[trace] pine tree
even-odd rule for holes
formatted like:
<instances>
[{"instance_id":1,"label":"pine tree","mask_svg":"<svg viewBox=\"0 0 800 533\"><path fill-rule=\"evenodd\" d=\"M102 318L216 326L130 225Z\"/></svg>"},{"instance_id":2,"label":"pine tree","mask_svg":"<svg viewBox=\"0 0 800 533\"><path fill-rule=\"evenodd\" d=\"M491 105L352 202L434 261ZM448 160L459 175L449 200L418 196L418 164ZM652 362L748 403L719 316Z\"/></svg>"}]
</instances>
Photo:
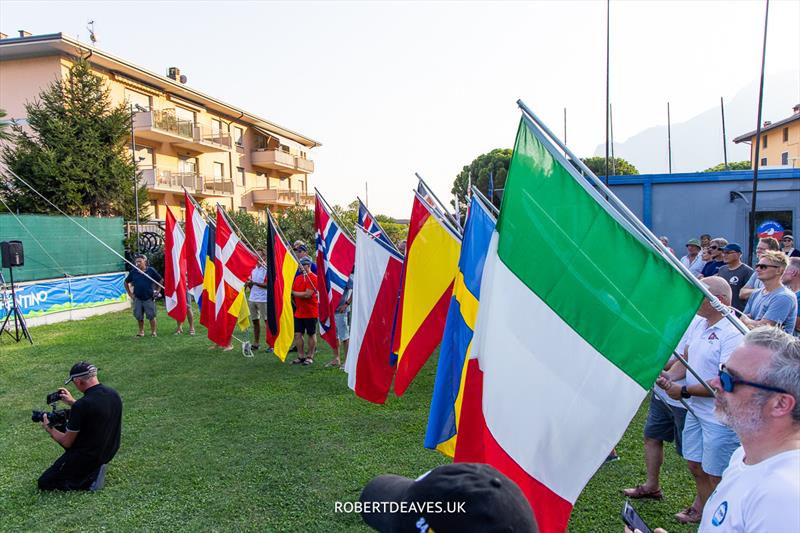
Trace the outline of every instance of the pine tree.
<instances>
[{"instance_id":1,"label":"pine tree","mask_svg":"<svg viewBox=\"0 0 800 533\"><path fill-rule=\"evenodd\" d=\"M34 101L25 103L28 127L15 122L11 127L11 142L3 146L0 156L7 166L70 216L122 216L129 220L135 218L134 187L134 169L129 150L131 114L125 105L112 106L108 91L102 79L92 72L88 62L80 58L74 64L64 80L55 81L42 91ZM0 177L0 192L15 211L30 213L50 213L55 210L36 194L11 175ZM147 200L146 189L140 185L136 191L139 196L140 211Z\"/></svg>"}]
</instances>

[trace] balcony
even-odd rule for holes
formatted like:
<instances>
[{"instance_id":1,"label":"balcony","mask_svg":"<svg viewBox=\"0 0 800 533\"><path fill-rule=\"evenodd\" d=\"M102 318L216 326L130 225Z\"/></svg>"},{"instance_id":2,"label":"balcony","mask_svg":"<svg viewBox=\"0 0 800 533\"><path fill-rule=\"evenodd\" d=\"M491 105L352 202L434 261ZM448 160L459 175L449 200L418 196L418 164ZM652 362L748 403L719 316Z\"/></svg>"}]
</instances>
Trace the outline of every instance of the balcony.
<instances>
[{"instance_id":1,"label":"balcony","mask_svg":"<svg viewBox=\"0 0 800 533\"><path fill-rule=\"evenodd\" d=\"M150 190L157 192L183 192L184 187L188 192L201 197L208 196L221 196L232 195L234 187L232 180L205 176L197 173L172 171L167 169L150 168L142 170L141 182Z\"/></svg>"},{"instance_id":2,"label":"balcony","mask_svg":"<svg viewBox=\"0 0 800 533\"><path fill-rule=\"evenodd\" d=\"M258 149L251 152L251 164L257 167L276 170L293 174L301 173L308 174L313 173L314 169L314 162L305 158L279 150L271 149Z\"/></svg>"},{"instance_id":3,"label":"balcony","mask_svg":"<svg viewBox=\"0 0 800 533\"><path fill-rule=\"evenodd\" d=\"M300 191L285 189L260 189L251 192L253 204L270 205L275 205L285 207L303 206L310 207L314 205L314 195L305 193Z\"/></svg>"},{"instance_id":4,"label":"balcony","mask_svg":"<svg viewBox=\"0 0 800 533\"><path fill-rule=\"evenodd\" d=\"M229 150L232 144L230 134L223 132L217 131L206 125L195 123L189 120L178 119L174 109L154 110L136 113L134 117L135 138L170 144L178 148L198 153L209 153Z\"/></svg>"}]
</instances>

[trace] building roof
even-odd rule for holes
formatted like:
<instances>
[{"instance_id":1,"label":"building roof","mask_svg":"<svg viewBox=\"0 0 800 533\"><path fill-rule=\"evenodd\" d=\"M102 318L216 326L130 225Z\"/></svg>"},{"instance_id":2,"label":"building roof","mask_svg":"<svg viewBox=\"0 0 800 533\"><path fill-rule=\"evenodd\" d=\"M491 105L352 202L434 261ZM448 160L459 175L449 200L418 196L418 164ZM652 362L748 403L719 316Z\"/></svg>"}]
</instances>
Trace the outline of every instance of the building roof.
<instances>
[{"instance_id":1,"label":"building roof","mask_svg":"<svg viewBox=\"0 0 800 533\"><path fill-rule=\"evenodd\" d=\"M762 127L761 131L762 133L778 128L794 121L800 120L800 113L796 112L793 115L777 122L772 123L767 126ZM755 130L739 136L733 139L733 143L739 143L745 141L750 141L752 137L756 136L757 131Z\"/></svg>"},{"instance_id":2,"label":"building roof","mask_svg":"<svg viewBox=\"0 0 800 533\"><path fill-rule=\"evenodd\" d=\"M0 61L57 55L61 56L76 57L82 51L91 53L89 62L115 73L139 80L158 88L163 91L199 104L206 108L236 120L240 120L292 140L304 146L311 148L322 145L318 141L262 118L193 89L170 78L150 71L88 45L61 33L0 39Z\"/></svg>"}]
</instances>

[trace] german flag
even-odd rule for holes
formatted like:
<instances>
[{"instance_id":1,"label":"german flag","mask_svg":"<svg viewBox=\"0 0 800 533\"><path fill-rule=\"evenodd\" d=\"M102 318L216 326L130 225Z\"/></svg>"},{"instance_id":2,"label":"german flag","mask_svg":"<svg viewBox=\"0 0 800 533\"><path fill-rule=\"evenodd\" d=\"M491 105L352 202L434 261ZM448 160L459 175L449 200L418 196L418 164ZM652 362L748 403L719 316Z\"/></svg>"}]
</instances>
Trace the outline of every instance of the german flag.
<instances>
[{"instance_id":1,"label":"german flag","mask_svg":"<svg viewBox=\"0 0 800 533\"><path fill-rule=\"evenodd\" d=\"M267 340L279 360L284 361L293 342L294 336L294 318L291 300L291 288L299 265L291 253L287 244L281 236L271 214L268 215L267 258L267 289L268 293L267 304Z\"/></svg>"}]
</instances>

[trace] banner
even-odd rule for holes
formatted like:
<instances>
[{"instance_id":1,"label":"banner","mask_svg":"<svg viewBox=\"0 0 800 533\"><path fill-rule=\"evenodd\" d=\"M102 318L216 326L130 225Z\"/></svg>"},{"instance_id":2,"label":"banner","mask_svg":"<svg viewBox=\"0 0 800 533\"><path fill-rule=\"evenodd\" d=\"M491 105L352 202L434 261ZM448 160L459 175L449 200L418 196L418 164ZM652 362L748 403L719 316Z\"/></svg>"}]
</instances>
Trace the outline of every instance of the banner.
<instances>
[{"instance_id":1,"label":"banner","mask_svg":"<svg viewBox=\"0 0 800 533\"><path fill-rule=\"evenodd\" d=\"M16 285L16 302L19 310L26 319L64 311L99 306L127 301L127 294L124 287L125 272L49 280L33 283ZM10 284L7 284L4 293L0 291L0 320L4 319L11 306L11 295Z\"/></svg>"}]
</instances>

